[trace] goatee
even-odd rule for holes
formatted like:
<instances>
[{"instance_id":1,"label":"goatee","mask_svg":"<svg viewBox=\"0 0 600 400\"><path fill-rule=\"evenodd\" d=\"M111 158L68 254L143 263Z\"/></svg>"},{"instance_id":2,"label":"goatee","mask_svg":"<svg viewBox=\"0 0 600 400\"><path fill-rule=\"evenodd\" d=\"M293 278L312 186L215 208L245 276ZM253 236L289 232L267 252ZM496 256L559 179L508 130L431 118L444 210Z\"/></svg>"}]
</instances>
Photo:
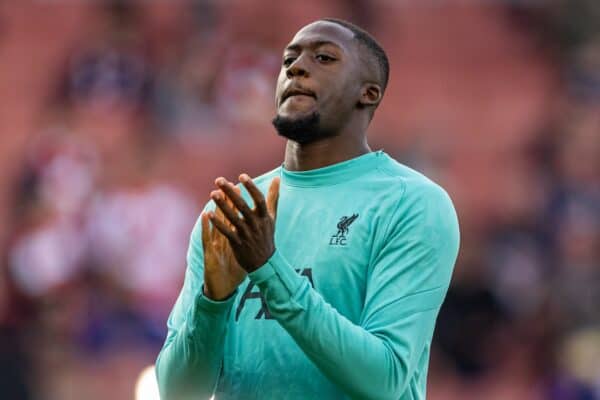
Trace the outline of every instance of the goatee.
<instances>
[{"instance_id":1,"label":"goatee","mask_svg":"<svg viewBox=\"0 0 600 400\"><path fill-rule=\"evenodd\" d=\"M320 115L317 111L300 118L294 119L277 115L272 121L272 123L279 135L300 144L305 144L336 135L332 132L330 132L322 128L320 124Z\"/></svg>"}]
</instances>

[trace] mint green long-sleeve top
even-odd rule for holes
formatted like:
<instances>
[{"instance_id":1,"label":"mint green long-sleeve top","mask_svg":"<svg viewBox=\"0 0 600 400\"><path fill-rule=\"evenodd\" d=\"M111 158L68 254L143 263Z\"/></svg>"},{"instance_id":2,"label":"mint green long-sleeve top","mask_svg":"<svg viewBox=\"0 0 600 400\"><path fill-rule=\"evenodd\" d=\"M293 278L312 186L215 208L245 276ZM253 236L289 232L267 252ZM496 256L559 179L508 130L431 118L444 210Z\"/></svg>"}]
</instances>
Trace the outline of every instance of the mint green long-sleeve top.
<instances>
[{"instance_id":1,"label":"mint green long-sleeve top","mask_svg":"<svg viewBox=\"0 0 600 400\"><path fill-rule=\"evenodd\" d=\"M201 239L201 222L197 222L191 234L185 282L168 321L168 336L157 360L156 369L162 399L242 399L425 399L430 346L438 312L447 291L459 246L459 231L455 210L446 192L434 182L379 151L316 170L293 172L280 167L256 179L257 186L265 193L273 177L282 176L275 235L276 251L264 266L252 272L228 300L217 302L203 296L203 255Z\"/></svg>"}]
</instances>

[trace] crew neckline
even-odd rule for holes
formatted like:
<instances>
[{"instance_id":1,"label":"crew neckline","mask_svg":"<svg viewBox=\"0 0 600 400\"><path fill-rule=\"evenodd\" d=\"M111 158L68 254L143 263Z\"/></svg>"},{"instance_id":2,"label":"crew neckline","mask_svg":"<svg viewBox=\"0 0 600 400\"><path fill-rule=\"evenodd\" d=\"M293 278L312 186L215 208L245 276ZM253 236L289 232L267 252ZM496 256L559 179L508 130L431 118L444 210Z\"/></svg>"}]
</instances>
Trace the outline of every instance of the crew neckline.
<instances>
[{"instance_id":1,"label":"crew neckline","mask_svg":"<svg viewBox=\"0 0 600 400\"><path fill-rule=\"evenodd\" d=\"M291 171L286 169L282 163L281 168L281 173L282 183L290 186L307 187L313 187L333 185L345 182L373 169L377 164L385 153L381 149L344 161L338 163L315 169L303 171Z\"/></svg>"}]
</instances>

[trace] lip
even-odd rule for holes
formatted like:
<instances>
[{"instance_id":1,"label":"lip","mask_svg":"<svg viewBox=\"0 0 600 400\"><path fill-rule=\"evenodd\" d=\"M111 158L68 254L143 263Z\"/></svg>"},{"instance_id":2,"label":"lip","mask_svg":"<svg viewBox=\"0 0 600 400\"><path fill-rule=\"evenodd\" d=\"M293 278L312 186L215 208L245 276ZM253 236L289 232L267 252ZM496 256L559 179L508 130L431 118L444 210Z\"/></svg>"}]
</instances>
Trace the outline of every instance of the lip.
<instances>
[{"instance_id":1,"label":"lip","mask_svg":"<svg viewBox=\"0 0 600 400\"><path fill-rule=\"evenodd\" d=\"M316 94L312 91L308 89L300 87L289 87L283 94L281 102L282 103L290 97L299 95L312 97L312 98L316 99Z\"/></svg>"}]
</instances>

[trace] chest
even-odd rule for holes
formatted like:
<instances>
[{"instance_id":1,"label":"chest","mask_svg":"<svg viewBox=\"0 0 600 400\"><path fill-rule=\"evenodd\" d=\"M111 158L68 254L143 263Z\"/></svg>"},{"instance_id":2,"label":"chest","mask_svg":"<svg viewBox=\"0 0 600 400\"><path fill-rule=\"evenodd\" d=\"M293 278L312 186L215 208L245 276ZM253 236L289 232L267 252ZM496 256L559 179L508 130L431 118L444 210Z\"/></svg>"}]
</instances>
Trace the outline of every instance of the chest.
<instances>
[{"instance_id":1,"label":"chest","mask_svg":"<svg viewBox=\"0 0 600 400\"><path fill-rule=\"evenodd\" d=\"M347 194L328 196L292 193L282 193L279 205L275 236L276 246L298 273L305 276L326 301L351 320L358 322L362 308L371 263L375 250L374 237L382 222L378 215L378 206L367 199Z\"/></svg>"},{"instance_id":2,"label":"chest","mask_svg":"<svg viewBox=\"0 0 600 400\"><path fill-rule=\"evenodd\" d=\"M275 233L275 244L278 250L296 271L300 275L306 278L315 290L335 309L354 323L359 323L373 259L377 252L376 236L383 230L386 222L379 208L380 202L373 199L373 193L364 196L359 192L331 190L327 193L303 190L299 191L280 191ZM268 309L258 287L247 279L240 287L240 294L235 304L233 316L236 323L247 321L254 324L258 320L271 320Z\"/></svg>"}]
</instances>

